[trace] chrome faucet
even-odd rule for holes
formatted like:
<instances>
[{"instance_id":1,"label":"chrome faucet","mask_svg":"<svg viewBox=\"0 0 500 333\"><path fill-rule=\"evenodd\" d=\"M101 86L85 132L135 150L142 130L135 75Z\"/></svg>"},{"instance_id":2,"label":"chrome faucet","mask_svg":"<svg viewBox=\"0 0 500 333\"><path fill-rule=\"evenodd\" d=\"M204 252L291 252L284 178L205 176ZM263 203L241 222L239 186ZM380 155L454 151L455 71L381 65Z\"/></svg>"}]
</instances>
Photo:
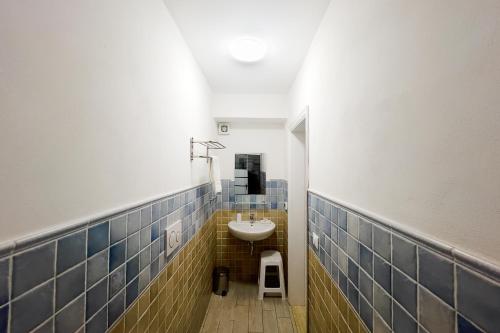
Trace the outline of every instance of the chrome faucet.
<instances>
[{"instance_id":1,"label":"chrome faucet","mask_svg":"<svg viewBox=\"0 0 500 333\"><path fill-rule=\"evenodd\" d=\"M255 221L255 217L254 214L250 214L250 222L252 225Z\"/></svg>"}]
</instances>

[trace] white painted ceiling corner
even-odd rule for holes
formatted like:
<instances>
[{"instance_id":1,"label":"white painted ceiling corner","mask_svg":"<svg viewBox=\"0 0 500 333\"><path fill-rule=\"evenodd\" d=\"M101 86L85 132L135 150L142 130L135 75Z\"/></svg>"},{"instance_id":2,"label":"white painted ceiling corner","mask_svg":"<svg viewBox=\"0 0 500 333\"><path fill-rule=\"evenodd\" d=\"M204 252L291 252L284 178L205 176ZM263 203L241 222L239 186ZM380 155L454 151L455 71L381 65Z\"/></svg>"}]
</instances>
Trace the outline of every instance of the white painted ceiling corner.
<instances>
[{"instance_id":1,"label":"white painted ceiling corner","mask_svg":"<svg viewBox=\"0 0 500 333\"><path fill-rule=\"evenodd\" d=\"M173 16L193 54L206 76L214 92L225 93L287 93L299 69L330 0L245 0L223 0L211 1L189 0L164 0L167 7ZM228 48L232 41L244 36L250 36L262 40L267 47L265 58L255 63L244 63L237 61L230 56Z\"/></svg>"}]
</instances>

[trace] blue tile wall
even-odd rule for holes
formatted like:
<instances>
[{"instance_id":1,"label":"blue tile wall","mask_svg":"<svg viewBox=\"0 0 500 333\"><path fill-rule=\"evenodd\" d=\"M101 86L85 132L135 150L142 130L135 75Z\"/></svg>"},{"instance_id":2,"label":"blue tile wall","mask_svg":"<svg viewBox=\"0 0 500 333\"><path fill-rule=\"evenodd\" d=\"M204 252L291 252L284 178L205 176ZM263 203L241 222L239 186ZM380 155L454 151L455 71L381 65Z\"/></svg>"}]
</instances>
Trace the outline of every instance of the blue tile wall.
<instances>
[{"instance_id":1,"label":"blue tile wall","mask_svg":"<svg viewBox=\"0 0 500 333\"><path fill-rule=\"evenodd\" d=\"M489 272L482 272L475 268L471 268L435 248L431 248L426 240L409 236L393 227L389 227L381 223L310 192L308 196L308 244L344 295L358 313L369 332L421 333L500 333L500 279L494 280ZM320 246L316 249L312 244L312 233L317 233L320 239Z\"/></svg>"},{"instance_id":2,"label":"blue tile wall","mask_svg":"<svg viewBox=\"0 0 500 333\"><path fill-rule=\"evenodd\" d=\"M16 298L34 287L54 277L55 246L55 242L49 242L51 243L38 247L36 247L25 252L18 254L13 257L12 288L12 298Z\"/></svg>"},{"instance_id":3,"label":"blue tile wall","mask_svg":"<svg viewBox=\"0 0 500 333\"><path fill-rule=\"evenodd\" d=\"M222 192L218 194L218 209L237 210L264 209L278 209L283 210L288 200L288 185L286 180L274 179L266 181L266 195L235 195L234 188L234 180L222 179L221 182L222 188Z\"/></svg>"},{"instance_id":4,"label":"blue tile wall","mask_svg":"<svg viewBox=\"0 0 500 333\"><path fill-rule=\"evenodd\" d=\"M163 230L178 220L182 221L182 245L186 244L208 220L217 208L217 202L208 183L110 216L88 222L58 234L42 235L29 247L0 258L0 333L49 332L106 332L168 263L176 256L179 249L167 257L164 251ZM283 184L282 183L280 200L284 200Z\"/></svg>"}]
</instances>

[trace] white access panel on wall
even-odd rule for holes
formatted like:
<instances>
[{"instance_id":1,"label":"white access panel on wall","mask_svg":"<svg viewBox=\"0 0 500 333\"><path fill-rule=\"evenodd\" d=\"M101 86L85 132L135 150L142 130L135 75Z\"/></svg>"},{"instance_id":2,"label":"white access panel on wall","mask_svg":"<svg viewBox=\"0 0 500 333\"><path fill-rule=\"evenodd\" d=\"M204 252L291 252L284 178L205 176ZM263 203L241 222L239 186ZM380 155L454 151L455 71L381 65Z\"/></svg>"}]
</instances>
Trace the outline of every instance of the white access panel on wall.
<instances>
[{"instance_id":1,"label":"white access panel on wall","mask_svg":"<svg viewBox=\"0 0 500 333\"><path fill-rule=\"evenodd\" d=\"M176 249L177 249L182 242L182 223L180 219L173 224L165 229L165 252L167 256L171 254Z\"/></svg>"}]
</instances>

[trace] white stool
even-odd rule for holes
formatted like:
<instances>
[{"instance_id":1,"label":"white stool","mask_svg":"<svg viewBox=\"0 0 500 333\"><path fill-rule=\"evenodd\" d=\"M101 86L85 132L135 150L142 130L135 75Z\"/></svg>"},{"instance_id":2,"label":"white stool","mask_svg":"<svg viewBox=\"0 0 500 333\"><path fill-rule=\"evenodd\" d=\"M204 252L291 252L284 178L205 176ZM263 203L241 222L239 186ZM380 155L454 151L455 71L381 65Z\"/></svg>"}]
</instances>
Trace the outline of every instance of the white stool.
<instances>
[{"instance_id":1,"label":"white stool","mask_svg":"<svg viewBox=\"0 0 500 333\"><path fill-rule=\"evenodd\" d=\"M264 293L268 292L275 293L281 293L282 299L286 299L286 295L284 278L283 263L281 255L279 251L271 250L261 252L260 268L259 283L259 290L258 299L261 300L263 299ZM266 266L277 266L279 271L279 288L265 288Z\"/></svg>"}]
</instances>

